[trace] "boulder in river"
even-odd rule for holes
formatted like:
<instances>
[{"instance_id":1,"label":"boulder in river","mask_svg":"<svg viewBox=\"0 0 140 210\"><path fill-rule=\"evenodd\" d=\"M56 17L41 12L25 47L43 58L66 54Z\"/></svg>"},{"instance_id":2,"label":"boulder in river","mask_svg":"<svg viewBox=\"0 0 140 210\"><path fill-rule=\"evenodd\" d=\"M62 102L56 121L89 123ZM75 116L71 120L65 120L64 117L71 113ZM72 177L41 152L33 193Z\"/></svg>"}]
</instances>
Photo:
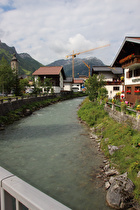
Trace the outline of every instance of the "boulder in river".
<instances>
[{"instance_id":1,"label":"boulder in river","mask_svg":"<svg viewBox=\"0 0 140 210\"><path fill-rule=\"evenodd\" d=\"M109 206L110 206L117 209L126 209L130 207L131 207L132 203L133 195L134 185L132 181L127 177L127 173L124 173L124 174L116 176L117 177L111 177L109 181L110 185L110 186L107 192L106 199L107 202Z\"/></svg>"}]
</instances>

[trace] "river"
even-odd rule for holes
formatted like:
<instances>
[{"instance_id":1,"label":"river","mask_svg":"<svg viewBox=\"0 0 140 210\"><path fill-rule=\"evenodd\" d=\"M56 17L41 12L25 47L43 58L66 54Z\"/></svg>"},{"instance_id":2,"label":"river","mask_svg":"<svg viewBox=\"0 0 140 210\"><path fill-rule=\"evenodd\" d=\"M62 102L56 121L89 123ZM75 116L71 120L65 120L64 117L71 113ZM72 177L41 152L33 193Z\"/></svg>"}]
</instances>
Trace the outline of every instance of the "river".
<instances>
[{"instance_id":1,"label":"river","mask_svg":"<svg viewBox=\"0 0 140 210\"><path fill-rule=\"evenodd\" d=\"M77 110L80 103L82 102L83 98L78 98L71 100L63 101L47 107L35 112L30 116L22 119L9 126L3 131L0 132L0 165L24 180L70 208L74 210L109 210L110 208L106 205L105 198L105 190L102 181L98 178L95 177L100 170L100 167L103 163L103 155L99 153L94 145L92 144L88 134L89 131L87 126L79 123L77 116Z\"/></svg>"}]
</instances>

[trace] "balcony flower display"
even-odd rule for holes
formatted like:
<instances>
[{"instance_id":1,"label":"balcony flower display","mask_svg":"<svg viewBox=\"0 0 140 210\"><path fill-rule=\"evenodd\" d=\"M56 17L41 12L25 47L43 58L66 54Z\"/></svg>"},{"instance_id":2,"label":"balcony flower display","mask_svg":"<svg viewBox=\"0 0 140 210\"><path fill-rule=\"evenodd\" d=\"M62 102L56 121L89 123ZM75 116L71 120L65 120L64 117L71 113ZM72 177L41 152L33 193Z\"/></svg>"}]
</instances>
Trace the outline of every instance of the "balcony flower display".
<instances>
[{"instance_id":1,"label":"balcony flower display","mask_svg":"<svg viewBox=\"0 0 140 210\"><path fill-rule=\"evenodd\" d=\"M126 93L131 93L131 90L127 90Z\"/></svg>"},{"instance_id":2,"label":"balcony flower display","mask_svg":"<svg viewBox=\"0 0 140 210\"><path fill-rule=\"evenodd\" d=\"M132 54L127 56L119 61L120 64L124 63L126 61L130 60L134 57L134 53Z\"/></svg>"},{"instance_id":3,"label":"balcony flower display","mask_svg":"<svg viewBox=\"0 0 140 210\"><path fill-rule=\"evenodd\" d=\"M140 90L135 90L134 92L136 93L140 93Z\"/></svg>"},{"instance_id":4,"label":"balcony flower display","mask_svg":"<svg viewBox=\"0 0 140 210\"><path fill-rule=\"evenodd\" d=\"M136 110L139 111L140 111L140 105L137 105Z\"/></svg>"},{"instance_id":5,"label":"balcony flower display","mask_svg":"<svg viewBox=\"0 0 140 210\"><path fill-rule=\"evenodd\" d=\"M116 95L119 96L120 96L121 92L117 92Z\"/></svg>"},{"instance_id":6,"label":"balcony flower display","mask_svg":"<svg viewBox=\"0 0 140 210\"><path fill-rule=\"evenodd\" d=\"M124 76L122 76L121 79L121 81L124 81Z\"/></svg>"}]
</instances>

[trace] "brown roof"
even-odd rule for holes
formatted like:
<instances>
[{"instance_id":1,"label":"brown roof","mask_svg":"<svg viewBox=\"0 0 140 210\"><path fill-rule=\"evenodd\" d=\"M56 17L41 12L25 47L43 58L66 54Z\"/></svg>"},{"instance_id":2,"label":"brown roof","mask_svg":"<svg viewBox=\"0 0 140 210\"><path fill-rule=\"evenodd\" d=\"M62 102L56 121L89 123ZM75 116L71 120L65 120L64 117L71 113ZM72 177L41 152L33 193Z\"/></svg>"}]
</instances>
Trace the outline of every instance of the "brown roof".
<instances>
[{"instance_id":1,"label":"brown roof","mask_svg":"<svg viewBox=\"0 0 140 210\"><path fill-rule=\"evenodd\" d=\"M61 71L63 68L62 66L48 66L46 67L41 67L32 74L33 75L37 75L35 76L40 75L59 75Z\"/></svg>"}]
</instances>

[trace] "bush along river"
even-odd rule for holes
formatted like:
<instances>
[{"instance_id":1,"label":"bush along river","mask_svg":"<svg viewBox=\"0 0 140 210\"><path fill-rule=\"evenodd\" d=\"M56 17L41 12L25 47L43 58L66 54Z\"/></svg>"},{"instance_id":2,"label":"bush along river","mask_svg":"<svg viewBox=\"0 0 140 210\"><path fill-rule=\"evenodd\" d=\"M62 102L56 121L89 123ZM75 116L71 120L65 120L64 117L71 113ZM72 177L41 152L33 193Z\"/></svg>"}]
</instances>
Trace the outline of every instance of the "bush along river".
<instances>
[{"instance_id":1,"label":"bush along river","mask_svg":"<svg viewBox=\"0 0 140 210\"><path fill-rule=\"evenodd\" d=\"M4 130L0 132L0 165L24 180L47 194L70 208L74 210L107 210L112 209L107 206L105 198L106 194L103 181L97 177L100 172L103 165L104 156L97 149L91 140L89 134L89 128L85 125L80 123L77 117L77 111L78 107L83 100L83 98L78 98L76 99L64 101L47 107L35 112L31 116L22 119L9 126Z\"/></svg>"}]
</instances>

